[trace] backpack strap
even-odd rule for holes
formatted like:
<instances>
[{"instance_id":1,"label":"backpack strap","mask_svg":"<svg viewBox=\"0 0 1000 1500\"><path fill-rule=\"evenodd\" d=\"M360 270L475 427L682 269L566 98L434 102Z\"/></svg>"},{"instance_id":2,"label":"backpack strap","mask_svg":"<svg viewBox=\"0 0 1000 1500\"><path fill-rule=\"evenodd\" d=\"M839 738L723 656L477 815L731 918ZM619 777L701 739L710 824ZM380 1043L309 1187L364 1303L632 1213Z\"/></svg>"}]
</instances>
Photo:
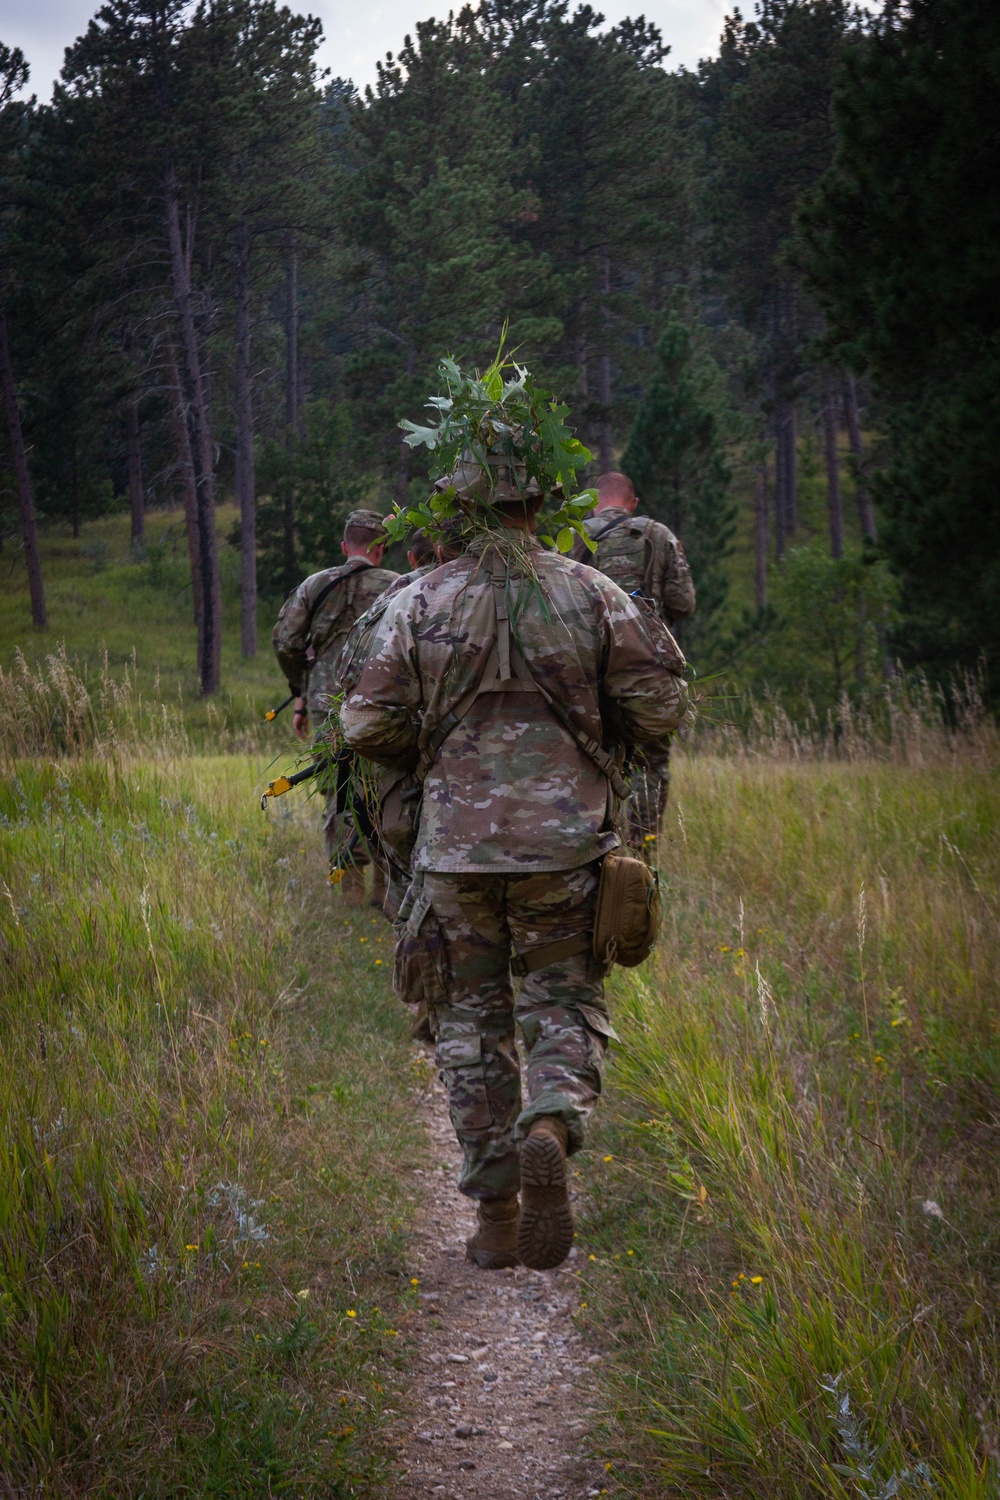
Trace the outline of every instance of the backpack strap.
<instances>
[{"instance_id":1,"label":"backpack strap","mask_svg":"<svg viewBox=\"0 0 1000 1500\"><path fill-rule=\"evenodd\" d=\"M627 800L632 791L615 756L575 723L558 700L554 699L533 677L521 651L511 639L509 613L503 577L493 574L493 583L496 612L497 636L479 681L444 717L430 737L421 754L416 773L421 783L427 774L440 747L469 711L476 700L485 693L513 690L537 692L586 756L608 780L615 795L621 801Z\"/></svg>"},{"instance_id":2,"label":"backpack strap","mask_svg":"<svg viewBox=\"0 0 1000 1500\"><path fill-rule=\"evenodd\" d=\"M336 576L328 580L318 593L311 606L306 621L306 637L311 637L312 626L319 609L335 588L346 579L348 585L345 607L351 608L356 591L358 574L365 568L373 567L373 564L362 559L357 559L361 566L353 568L342 566L335 570Z\"/></svg>"},{"instance_id":3,"label":"backpack strap","mask_svg":"<svg viewBox=\"0 0 1000 1500\"><path fill-rule=\"evenodd\" d=\"M596 535L592 534L590 539L595 543L597 543L624 522L631 519L631 513L626 512L605 525Z\"/></svg>"}]
</instances>

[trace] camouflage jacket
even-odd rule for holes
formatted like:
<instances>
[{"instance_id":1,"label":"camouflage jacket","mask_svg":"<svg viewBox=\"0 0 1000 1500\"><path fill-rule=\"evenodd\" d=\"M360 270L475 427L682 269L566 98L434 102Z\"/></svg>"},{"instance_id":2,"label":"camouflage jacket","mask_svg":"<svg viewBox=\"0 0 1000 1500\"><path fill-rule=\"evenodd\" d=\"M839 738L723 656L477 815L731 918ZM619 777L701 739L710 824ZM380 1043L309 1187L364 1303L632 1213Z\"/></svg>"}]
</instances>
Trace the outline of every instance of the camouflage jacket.
<instances>
[{"instance_id":1,"label":"camouflage jacket","mask_svg":"<svg viewBox=\"0 0 1000 1500\"><path fill-rule=\"evenodd\" d=\"M342 648L354 623L399 576L390 570L373 566L366 558L350 558L342 565L315 573L303 581L289 596L281 610L271 638L274 650L291 692L306 695L313 718L323 718L328 711L329 701L339 690L339 667Z\"/></svg>"},{"instance_id":2,"label":"camouflage jacket","mask_svg":"<svg viewBox=\"0 0 1000 1500\"><path fill-rule=\"evenodd\" d=\"M531 543L535 580L505 566L496 550L482 543L400 591L389 604L358 683L341 708L344 737L360 754L385 766L421 766L426 773L413 868L449 872L569 870L596 858L620 842L609 821L609 782L581 741L600 757L610 745L662 744L682 718L686 704L683 657L668 633L601 573ZM498 651L499 616L509 617L512 675L505 679Z\"/></svg>"},{"instance_id":3,"label":"camouflage jacket","mask_svg":"<svg viewBox=\"0 0 1000 1500\"><path fill-rule=\"evenodd\" d=\"M607 508L585 519L584 527L597 542L597 553L590 553L582 541L577 542L572 553L575 560L587 562L611 578L628 594L638 591L652 601L667 624L672 624L692 614L695 608L695 589L682 544L667 526L648 517L637 516L618 508Z\"/></svg>"},{"instance_id":4,"label":"camouflage jacket","mask_svg":"<svg viewBox=\"0 0 1000 1500\"><path fill-rule=\"evenodd\" d=\"M435 570L438 565L436 562L419 567L397 577L353 624L342 649L339 668L340 684L344 691L350 691L356 684L375 639L378 627L392 598L403 589Z\"/></svg>"}]
</instances>

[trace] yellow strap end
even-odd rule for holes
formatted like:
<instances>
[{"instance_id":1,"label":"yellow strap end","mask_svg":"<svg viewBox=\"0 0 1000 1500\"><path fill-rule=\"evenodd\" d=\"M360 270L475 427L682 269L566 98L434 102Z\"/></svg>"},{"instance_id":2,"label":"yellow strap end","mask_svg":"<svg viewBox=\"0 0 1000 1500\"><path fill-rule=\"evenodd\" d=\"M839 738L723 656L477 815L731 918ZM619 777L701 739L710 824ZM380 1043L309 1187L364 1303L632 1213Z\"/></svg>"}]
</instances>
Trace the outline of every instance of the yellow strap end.
<instances>
[{"instance_id":1,"label":"yellow strap end","mask_svg":"<svg viewBox=\"0 0 1000 1500\"><path fill-rule=\"evenodd\" d=\"M269 722L273 721L277 715L277 710L268 710L264 716L264 721Z\"/></svg>"}]
</instances>

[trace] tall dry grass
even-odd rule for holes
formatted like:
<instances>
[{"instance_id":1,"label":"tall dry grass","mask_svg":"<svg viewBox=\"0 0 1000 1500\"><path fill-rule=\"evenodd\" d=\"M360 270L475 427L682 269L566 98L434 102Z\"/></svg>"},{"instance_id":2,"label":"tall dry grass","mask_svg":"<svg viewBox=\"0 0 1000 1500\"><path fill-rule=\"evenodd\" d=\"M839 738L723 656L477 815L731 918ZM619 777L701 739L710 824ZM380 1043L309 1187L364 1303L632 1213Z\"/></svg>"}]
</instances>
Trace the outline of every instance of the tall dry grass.
<instances>
[{"instance_id":1,"label":"tall dry grass","mask_svg":"<svg viewBox=\"0 0 1000 1500\"><path fill-rule=\"evenodd\" d=\"M931 682L924 673L898 670L895 676L855 697L843 694L835 709L822 713L810 704L800 719L792 716L777 696L738 692L731 695L722 684L715 693L703 693L687 743L694 752L757 760L802 762L835 761L850 763L877 761L916 767L955 762L985 768L1000 762L1000 728L988 702L985 669L955 673L946 682Z\"/></svg>"},{"instance_id":2,"label":"tall dry grass","mask_svg":"<svg viewBox=\"0 0 1000 1500\"><path fill-rule=\"evenodd\" d=\"M17 648L9 671L0 666L0 766L9 766L20 758L107 757L123 752L160 758L206 750L238 754L287 750L287 722L271 730L246 694L243 702L203 700L198 703L196 729L190 723L191 705L184 702L178 687L171 698L164 695L158 674L143 692L135 657L119 672L112 671L106 651L95 665L71 657L62 643L52 653L32 662ZM275 700L284 695L275 670Z\"/></svg>"},{"instance_id":3,"label":"tall dry grass","mask_svg":"<svg viewBox=\"0 0 1000 1500\"><path fill-rule=\"evenodd\" d=\"M386 951L382 920L334 906L323 876L314 819L301 803L265 821L257 807L261 763L229 757L144 760L103 753L149 722L114 698L103 726L79 700L73 679L57 661L51 670L53 716L34 718L40 740L73 746L72 758L20 760L0 788L0 1493L64 1500L92 1497L379 1495L391 1482L391 1459L378 1436L400 1359L396 1322L413 1299L405 1256L407 1166L415 1141L403 1020L375 956Z\"/></svg>"},{"instance_id":4,"label":"tall dry grass","mask_svg":"<svg viewBox=\"0 0 1000 1500\"><path fill-rule=\"evenodd\" d=\"M1000 788L989 725L979 719L966 756L949 730L932 742L903 740L918 765L859 759L844 765L787 752L683 760L676 770L662 861L669 888L666 931L656 965L617 984L613 1015L624 1042L611 1071L612 1095L589 1175L595 1260L587 1263L589 1313L612 1347L608 1452L624 1494L889 1499L923 1493L977 1500L998 1495L1000 1468Z\"/></svg>"}]
</instances>

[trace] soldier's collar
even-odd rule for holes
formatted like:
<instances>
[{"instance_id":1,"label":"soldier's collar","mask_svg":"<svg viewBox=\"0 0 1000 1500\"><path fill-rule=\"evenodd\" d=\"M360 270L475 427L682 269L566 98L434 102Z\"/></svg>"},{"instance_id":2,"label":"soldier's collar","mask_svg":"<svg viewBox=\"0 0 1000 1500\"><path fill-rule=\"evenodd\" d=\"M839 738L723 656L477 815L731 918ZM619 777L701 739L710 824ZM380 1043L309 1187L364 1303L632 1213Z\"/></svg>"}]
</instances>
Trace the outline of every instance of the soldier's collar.
<instances>
[{"instance_id":1,"label":"soldier's collar","mask_svg":"<svg viewBox=\"0 0 1000 1500\"><path fill-rule=\"evenodd\" d=\"M495 548L499 553L500 549L496 544L493 537L486 535L481 535L472 538L466 545L465 551L473 555L481 557L487 549ZM519 539L523 538L522 546L529 551L542 551L541 544L533 534L517 531L516 534ZM511 528L512 532L516 529Z\"/></svg>"}]
</instances>

